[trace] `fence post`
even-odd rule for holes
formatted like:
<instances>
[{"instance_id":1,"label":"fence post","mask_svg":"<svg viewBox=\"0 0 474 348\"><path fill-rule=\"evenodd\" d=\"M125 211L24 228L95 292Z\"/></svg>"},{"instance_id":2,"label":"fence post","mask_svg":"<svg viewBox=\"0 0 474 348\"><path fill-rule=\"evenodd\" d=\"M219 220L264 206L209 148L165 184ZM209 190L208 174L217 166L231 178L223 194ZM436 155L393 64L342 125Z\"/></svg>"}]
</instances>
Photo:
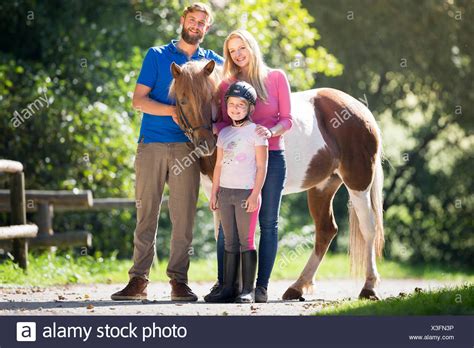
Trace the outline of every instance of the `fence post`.
<instances>
[{"instance_id":1,"label":"fence post","mask_svg":"<svg viewBox=\"0 0 474 348\"><path fill-rule=\"evenodd\" d=\"M10 194L11 216L11 225L25 225L26 223L25 187L24 176L23 172L10 173ZM17 260L21 268L27 269L28 263L28 243L26 239L23 238L13 239L13 253L15 260Z\"/></svg>"}]
</instances>

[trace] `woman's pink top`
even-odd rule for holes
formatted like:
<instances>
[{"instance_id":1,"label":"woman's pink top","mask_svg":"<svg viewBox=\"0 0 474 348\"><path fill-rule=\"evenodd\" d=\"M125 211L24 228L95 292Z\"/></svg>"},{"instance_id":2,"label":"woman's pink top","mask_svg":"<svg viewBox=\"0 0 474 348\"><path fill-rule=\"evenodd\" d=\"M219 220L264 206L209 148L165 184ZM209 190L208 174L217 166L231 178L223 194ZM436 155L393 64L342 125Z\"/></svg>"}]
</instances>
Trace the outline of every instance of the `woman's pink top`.
<instances>
[{"instance_id":1,"label":"woman's pink top","mask_svg":"<svg viewBox=\"0 0 474 348\"><path fill-rule=\"evenodd\" d=\"M266 103L259 99L257 101L254 113L251 116L252 120L257 124L264 126L270 129L279 123L288 131L292 126L292 122L290 96L290 89L288 81L285 74L282 70L271 69L265 81L265 85L267 89L268 97ZM225 127L231 124L231 120L227 113L227 106L224 99L225 94L228 88L236 79L221 82L219 88L219 92L221 104L222 121L215 124L219 133ZM284 150L284 144L282 136L276 136L268 139L269 143L269 150Z\"/></svg>"}]
</instances>

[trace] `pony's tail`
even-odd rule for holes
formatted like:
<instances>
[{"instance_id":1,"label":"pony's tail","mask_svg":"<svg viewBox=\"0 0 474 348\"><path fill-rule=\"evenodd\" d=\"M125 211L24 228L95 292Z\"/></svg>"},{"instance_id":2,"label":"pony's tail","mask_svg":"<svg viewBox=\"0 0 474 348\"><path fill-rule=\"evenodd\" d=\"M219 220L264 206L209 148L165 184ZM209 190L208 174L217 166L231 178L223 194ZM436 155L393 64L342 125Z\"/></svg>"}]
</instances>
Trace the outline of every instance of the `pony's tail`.
<instances>
[{"instance_id":1,"label":"pony's tail","mask_svg":"<svg viewBox=\"0 0 474 348\"><path fill-rule=\"evenodd\" d=\"M382 155L381 150L377 155L375 167L375 171L373 181L370 189L371 207L375 220L375 229L374 246L377 258L381 258L384 244L383 210L383 180L384 178L382 166ZM367 251L362 233L360 230L359 221L352 203L349 207L350 233L350 246L349 250L351 267L351 273L358 276L362 271L366 269L367 257Z\"/></svg>"}]
</instances>

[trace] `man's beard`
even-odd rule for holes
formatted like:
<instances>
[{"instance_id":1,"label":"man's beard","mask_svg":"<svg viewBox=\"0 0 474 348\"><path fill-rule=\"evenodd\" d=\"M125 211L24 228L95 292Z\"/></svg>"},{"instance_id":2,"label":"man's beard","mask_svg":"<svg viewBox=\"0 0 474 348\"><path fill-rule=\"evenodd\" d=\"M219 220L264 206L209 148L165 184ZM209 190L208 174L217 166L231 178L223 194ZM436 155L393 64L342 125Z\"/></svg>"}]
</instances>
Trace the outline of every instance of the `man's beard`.
<instances>
[{"instance_id":1,"label":"man's beard","mask_svg":"<svg viewBox=\"0 0 474 348\"><path fill-rule=\"evenodd\" d=\"M195 34L190 33L189 29L185 29L183 26L181 33L181 36L182 38L186 43L191 45L195 45L200 43L203 37L203 33Z\"/></svg>"}]
</instances>

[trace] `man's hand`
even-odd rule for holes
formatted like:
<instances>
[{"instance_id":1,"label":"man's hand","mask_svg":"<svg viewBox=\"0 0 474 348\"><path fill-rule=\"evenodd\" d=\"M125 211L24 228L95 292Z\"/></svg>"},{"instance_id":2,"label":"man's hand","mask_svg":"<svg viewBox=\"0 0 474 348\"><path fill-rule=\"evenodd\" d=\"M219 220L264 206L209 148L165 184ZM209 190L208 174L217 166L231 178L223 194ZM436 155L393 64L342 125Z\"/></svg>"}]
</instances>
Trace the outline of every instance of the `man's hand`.
<instances>
[{"instance_id":1,"label":"man's hand","mask_svg":"<svg viewBox=\"0 0 474 348\"><path fill-rule=\"evenodd\" d=\"M173 120L178 126L180 125L179 122L177 114L177 111L176 106L170 106L170 115L172 116Z\"/></svg>"}]
</instances>

